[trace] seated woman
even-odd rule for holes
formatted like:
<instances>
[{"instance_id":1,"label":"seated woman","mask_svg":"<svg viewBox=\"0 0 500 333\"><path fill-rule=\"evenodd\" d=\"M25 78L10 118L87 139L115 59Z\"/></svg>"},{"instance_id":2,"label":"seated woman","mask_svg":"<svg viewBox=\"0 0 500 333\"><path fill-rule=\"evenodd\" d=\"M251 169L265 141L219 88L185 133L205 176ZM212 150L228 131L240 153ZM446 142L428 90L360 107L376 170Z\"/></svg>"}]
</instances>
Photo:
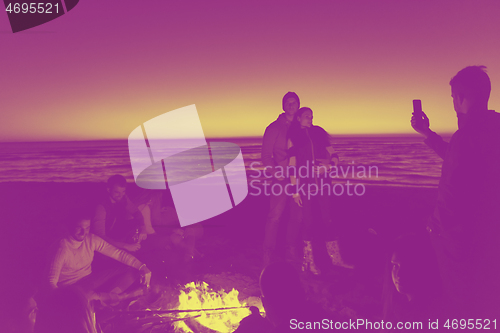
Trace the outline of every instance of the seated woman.
<instances>
[{"instance_id":1,"label":"seated woman","mask_svg":"<svg viewBox=\"0 0 500 333\"><path fill-rule=\"evenodd\" d=\"M428 320L434 321L439 318L442 299L442 287L437 266L435 255L428 239L423 235L408 234L398 238L392 248L390 261L386 273L386 279L384 287L384 319L392 322L401 321L422 321L424 329L428 328Z\"/></svg>"},{"instance_id":2,"label":"seated woman","mask_svg":"<svg viewBox=\"0 0 500 333\"><path fill-rule=\"evenodd\" d=\"M143 252L157 252L166 249L179 249L183 254L183 259L187 261L204 256L196 249L196 242L203 236L203 227L199 224L184 227L180 227L178 218L173 203L164 202L172 199L167 191L153 190L143 190L134 202L143 216L145 228L148 238L143 244Z\"/></svg>"},{"instance_id":3,"label":"seated woman","mask_svg":"<svg viewBox=\"0 0 500 333\"><path fill-rule=\"evenodd\" d=\"M303 227L304 255L302 268L303 272L309 270L315 275L320 274L320 270L315 265L311 242L314 236L320 236L326 243L328 253L334 265L349 268L353 267L344 263L340 255L338 243L333 234L332 226L329 208L330 202L329 197L331 189L331 181L328 177L328 172L332 164L338 164L338 157L335 153L330 143L330 138L327 132L321 127L312 125L313 113L310 108L304 107L298 110L288 132L288 151L290 158L289 163L291 184L297 186L297 190L293 195L294 200L303 210Z\"/></svg>"}]
</instances>

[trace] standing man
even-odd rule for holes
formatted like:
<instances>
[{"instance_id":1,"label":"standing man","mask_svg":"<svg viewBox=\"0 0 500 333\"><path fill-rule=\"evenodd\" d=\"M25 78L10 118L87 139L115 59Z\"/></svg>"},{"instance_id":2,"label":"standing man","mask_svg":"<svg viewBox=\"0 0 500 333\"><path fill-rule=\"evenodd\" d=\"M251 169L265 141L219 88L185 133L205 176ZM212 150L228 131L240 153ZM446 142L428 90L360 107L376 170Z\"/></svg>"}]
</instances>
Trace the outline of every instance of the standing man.
<instances>
[{"instance_id":1,"label":"standing man","mask_svg":"<svg viewBox=\"0 0 500 333\"><path fill-rule=\"evenodd\" d=\"M300 106L300 101L298 95L293 92L289 92L283 97L282 106L284 113L280 114L278 118L267 127L264 134L262 146L262 161L265 168L265 175L272 175L272 182L271 189L275 184L279 184L280 191L275 190L276 195L271 191L270 204L270 208L265 228L264 249L264 267L269 264L275 251L279 222L288 201L290 203L290 224L287 229L287 243L288 249L287 254L293 261L296 251L296 243L300 223L301 211L299 207L293 204L292 198L285 193L285 186L290 182L286 172L289 160L287 153L287 133L296 113Z\"/></svg>"},{"instance_id":2,"label":"standing man","mask_svg":"<svg viewBox=\"0 0 500 333\"><path fill-rule=\"evenodd\" d=\"M448 304L445 316L460 319L477 318L493 320L500 312L498 276L500 272L500 249L499 245L500 229L500 114L488 109L488 101L491 89L491 83L484 66L471 66L460 70L450 82L454 108L458 119L458 129L448 143L429 128L429 120L424 113L412 115L411 126L418 132L426 137L424 142L443 158L442 173L438 189L438 197L435 211L428 224L427 229L436 252Z\"/></svg>"}]
</instances>

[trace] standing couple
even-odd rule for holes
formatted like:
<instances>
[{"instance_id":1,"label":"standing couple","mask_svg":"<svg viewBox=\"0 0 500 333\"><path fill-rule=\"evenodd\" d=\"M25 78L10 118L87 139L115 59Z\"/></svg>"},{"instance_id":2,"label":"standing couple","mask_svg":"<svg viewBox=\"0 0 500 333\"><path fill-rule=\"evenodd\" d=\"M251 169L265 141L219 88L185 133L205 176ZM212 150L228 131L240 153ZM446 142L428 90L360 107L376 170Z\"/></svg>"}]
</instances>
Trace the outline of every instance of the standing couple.
<instances>
[{"instance_id":1,"label":"standing couple","mask_svg":"<svg viewBox=\"0 0 500 333\"><path fill-rule=\"evenodd\" d=\"M265 229L264 250L264 266L268 265L275 254L276 243L280 218L288 205L290 220L288 224L286 239L288 259L293 260L296 255L296 245L299 233L302 235L303 247L302 270L318 275L320 271L315 264L312 246L312 239L320 239L325 242L328 253L334 265L353 268L344 263L340 255L338 243L333 232L329 208L329 196L323 192L323 185L330 186L327 175L330 167L338 163L338 157L331 146L329 134L321 127L312 125L313 113L311 109L306 107L300 108L300 100L296 93L288 92L283 98L282 104L284 112L272 123L267 127L263 138L262 151L262 163L269 173L273 175L272 188L280 187L281 190L271 191L270 208ZM293 196L286 190L291 182L293 190Z\"/></svg>"}]
</instances>

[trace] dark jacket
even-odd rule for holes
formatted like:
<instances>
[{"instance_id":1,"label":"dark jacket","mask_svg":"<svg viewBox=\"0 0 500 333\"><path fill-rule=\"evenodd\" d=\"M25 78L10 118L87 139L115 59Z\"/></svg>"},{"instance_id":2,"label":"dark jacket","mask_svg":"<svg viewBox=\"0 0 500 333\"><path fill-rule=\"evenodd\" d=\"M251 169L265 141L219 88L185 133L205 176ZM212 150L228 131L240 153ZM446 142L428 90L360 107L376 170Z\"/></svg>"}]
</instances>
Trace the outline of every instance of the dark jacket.
<instances>
[{"instance_id":1,"label":"dark jacket","mask_svg":"<svg viewBox=\"0 0 500 333\"><path fill-rule=\"evenodd\" d=\"M261 155L263 166L269 168L269 173L274 175L278 170L274 167L281 166L285 170L288 165L287 146L287 133L291 122L286 117L285 113L281 113L279 117L266 128L263 139Z\"/></svg>"},{"instance_id":2,"label":"dark jacket","mask_svg":"<svg viewBox=\"0 0 500 333\"><path fill-rule=\"evenodd\" d=\"M429 226L440 258L443 278L467 282L466 290L454 290L453 293L460 293L472 299L463 302L471 305L466 311L475 311L483 315L500 313L500 286L497 281L500 270L500 155L500 114L493 111L486 111L471 114L461 120L460 128L453 136L448 145L437 135L430 136L425 142L444 157L436 207ZM446 280L444 285L455 286Z\"/></svg>"},{"instance_id":3,"label":"dark jacket","mask_svg":"<svg viewBox=\"0 0 500 333\"><path fill-rule=\"evenodd\" d=\"M469 114L460 129L455 132L448 144L439 135L435 134L426 139L425 143L435 150L443 159L442 173L438 189L438 197L437 204L430 227L438 233L451 234L461 237L475 235L479 232L484 232L484 228L492 223L499 224L500 218L500 114L490 110L488 111Z\"/></svg>"},{"instance_id":4,"label":"dark jacket","mask_svg":"<svg viewBox=\"0 0 500 333\"><path fill-rule=\"evenodd\" d=\"M119 202L113 203L108 195L106 195L96 209L96 213L92 223L92 232L101 237L108 236L116 240L122 241L129 237L133 233L136 228L140 228L144 226L144 220L142 214L137 208L126 195Z\"/></svg>"},{"instance_id":5,"label":"dark jacket","mask_svg":"<svg viewBox=\"0 0 500 333\"><path fill-rule=\"evenodd\" d=\"M329 159L329 155L326 148L331 145L328 134L322 127L313 125L309 128L303 128L293 127L289 129L288 136L293 145L288 151L288 156L296 156L298 166L305 165L305 161L312 161L320 159Z\"/></svg>"},{"instance_id":6,"label":"dark jacket","mask_svg":"<svg viewBox=\"0 0 500 333\"><path fill-rule=\"evenodd\" d=\"M313 181L314 183L317 177L312 169L314 165L319 165L320 160L324 163L329 161L330 155L326 148L330 146L330 141L328 133L322 128L318 126L312 126L309 128L301 128L297 126L292 126L287 133L292 145L288 151L289 157L296 156L296 168L298 178L302 179L301 183ZM309 169L307 173L300 171L305 166Z\"/></svg>"}]
</instances>

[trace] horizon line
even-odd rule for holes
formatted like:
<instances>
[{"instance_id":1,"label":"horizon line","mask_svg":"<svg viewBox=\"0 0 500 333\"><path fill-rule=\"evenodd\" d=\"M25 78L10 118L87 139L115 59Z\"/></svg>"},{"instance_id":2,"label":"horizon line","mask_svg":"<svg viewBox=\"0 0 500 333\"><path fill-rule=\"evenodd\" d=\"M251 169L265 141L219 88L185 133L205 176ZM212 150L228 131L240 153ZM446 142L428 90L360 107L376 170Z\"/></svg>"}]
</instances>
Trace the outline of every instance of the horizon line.
<instances>
[{"instance_id":1,"label":"horizon line","mask_svg":"<svg viewBox=\"0 0 500 333\"><path fill-rule=\"evenodd\" d=\"M372 138L393 137L407 137L405 138L418 137L423 138L423 135L416 133L374 133L370 134L366 133L360 134L331 134L329 133L332 138L339 137L343 138L348 137ZM31 140L23 141L0 141L0 143L42 143L81 142L86 142L109 141L127 141L129 138L115 138L113 139L94 139L72 140L43 140L35 141ZM262 136L225 136L223 137L206 137L206 140L236 139L253 139L262 138ZM454 135L452 132L446 132L439 135L446 137Z\"/></svg>"}]
</instances>

